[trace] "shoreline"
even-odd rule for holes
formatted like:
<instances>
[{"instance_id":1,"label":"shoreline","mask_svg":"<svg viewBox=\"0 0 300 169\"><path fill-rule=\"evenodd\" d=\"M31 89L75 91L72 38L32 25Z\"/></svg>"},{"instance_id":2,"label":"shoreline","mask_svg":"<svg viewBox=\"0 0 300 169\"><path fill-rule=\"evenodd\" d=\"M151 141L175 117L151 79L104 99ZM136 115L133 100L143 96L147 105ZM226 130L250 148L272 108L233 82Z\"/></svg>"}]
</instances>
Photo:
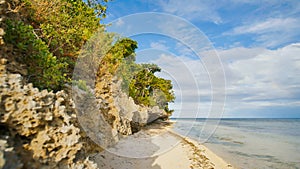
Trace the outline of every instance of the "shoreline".
<instances>
[{"instance_id":1,"label":"shoreline","mask_svg":"<svg viewBox=\"0 0 300 169\"><path fill-rule=\"evenodd\" d=\"M155 123L147 126L139 132L122 140L122 141L113 147L103 151L95 155L92 160L97 163L99 168L105 168L124 169L128 168L133 169L189 169L233 169L233 166L220 157L202 144L200 144L191 138L182 136L172 130L172 122L164 122L160 123Z\"/></svg>"},{"instance_id":2,"label":"shoreline","mask_svg":"<svg viewBox=\"0 0 300 169\"><path fill-rule=\"evenodd\" d=\"M185 143L190 145L195 153L196 153L196 157L202 156L202 158L206 158L207 160L214 168L219 169L234 169L234 167L229 163L222 158L207 147L204 145L199 143L191 138L183 136L173 131L171 131L169 132L175 135L176 135L182 139ZM196 164L200 162L197 159L195 160Z\"/></svg>"}]
</instances>

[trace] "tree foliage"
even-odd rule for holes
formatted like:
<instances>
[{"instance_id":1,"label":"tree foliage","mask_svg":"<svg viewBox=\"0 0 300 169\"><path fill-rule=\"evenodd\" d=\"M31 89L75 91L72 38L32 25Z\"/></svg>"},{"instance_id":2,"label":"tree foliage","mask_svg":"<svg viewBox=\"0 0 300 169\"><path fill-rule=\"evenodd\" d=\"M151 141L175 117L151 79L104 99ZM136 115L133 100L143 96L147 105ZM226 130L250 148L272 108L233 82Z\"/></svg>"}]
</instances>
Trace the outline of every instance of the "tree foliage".
<instances>
[{"instance_id":1,"label":"tree foliage","mask_svg":"<svg viewBox=\"0 0 300 169\"><path fill-rule=\"evenodd\" d=\"M72 81L72 74L75 62L80 52L80 56L92 60L82 67L83 71L89 71L92 65L97 65L101 65L97 72L96 66L88 73L93 75L97 73L97 76L103 79L108 71L112 77L116 75L122 79L122 88L128 95L134 99L135 103L147 106L153 106L157 105L161 108L163 108L168 112L172 112L168 108L168 103L175 99L172 89L171 81L156 76L155 73L161 70L156 64L139 64L135 63L135 50L137 47L137 42L128 38L120 38L114 34L105 33L105 27L99 22L105 15L107 0L21 0L23 9L21 13L16 15L15 20L10 19L6 20L6 27L4 39L6 43L11 45L22 57L17 59L21 62L27 65L29 73L27 79L40 89L60 90L64 84ZM73 82L83 90L87 90L91 82L74 78ZM84 50L81 50L84 45Z\"/></svg>"},{"instance_id":2,"label":"tree foliage","mask_svg":"<svg viewBox=\"0 0 300 169\"><path fill-rule=\"evenodd\" d=\"M106 17L106 12L107 6L102 4L106 4L109 0L86 0L87 3L89 7L93 8L95 11L97 16L102 17Z\"/></svg>"},{"instance_id":3,"label":"tree foliage","mask_svg":"<svg viewBox=\"0 0 300 169\"><path fill-rule=\"evenodd\" d=\"M102 10L100 10L102 4L95 1L89 5L81 0L21 0L19 6L22 7L19 13L15 14L14 20L7 20L4 40L7 44L11 44L23 57L17 59L19 60L27 65L29 73L27 79L40 89L59 90L66 82L70 82L75 62L81 48L90 37L101 28L103 31L103 25L100 24L100 18L105 12L106 7L104 5Z\"/></svg>"},{"instance_id":4,"label":"tree foliage","mask_svg":"<svg viewBox=\"0 0 300 169\"><path fill-rule=\"evenodd\" d=\"M64 82L66 82L66 75L64 74L64 70L68 64L64 62L60 62L49 50L45 42L35 36L33 27L31 25L27 25L21 21L10 20L6 20L7 30L4 39L7 43L13 44L19 53L24 53L23 58L18 58L20 62L27 64L29 75L29 80L36 86L42 89L51 89L55 90L59 89Z\"/></svg>"},{"instance_id":5,"label":"tree foliage","mask_svg":"<svg viewBox=\"0 0 300 169\"><path fill-rule=\"evenodd\" d=\"M172 91L172 86L171 81L155 76L155 72L160 72L161 70L157 65L153 64L139 64L135 63L135 54L134 52L137 47L137 43L130 39L125 38L118 41L110 51L114 55L108 55L105 62L110 62L116 73L122 80L122 88L128 95L134 99L135 103L140 104L147 106L153 106L157 105L161 108L165 109L168 113L172 111L168 109L168 102L174 101L175 97Z\"/></svg>"},{"instance_id":6,"label":"tree foliage","mask_svg":"<svg viewBox=\"0 0 300 169\"><path fill-rule=\"evenodd\" d=\"M31 20L36 29L38 34L46 43L49 47L51 52L58 56L69 56L76 57L83 44L96 32L103 26L99 24L100 18L95 15L95 9L90 7L85 3L81 0L27 0L27 7L30 12L30 16ZM102 4L98 4L99 8Z\"/></svg>"},{"instance_id":7,"label":"tree foliage","mask_svg":"<svg viewBox=\"0 0 300 169\"><path fill-rule=\"evenodd\" d=\"M137 104L142 104L148 106L153 106L157 105L161 108L168 110L168 102L170 102L174 101L175 97L173 92L172 91L172 85L170 80L168 80L161 78L157 77L154 73L160 71L160 69L157 65L151 64L144 64L140 66L142 67L142 69L134 74L134 75L129 85L129 96L133 98Z\"/></svg>"}]
</instances>

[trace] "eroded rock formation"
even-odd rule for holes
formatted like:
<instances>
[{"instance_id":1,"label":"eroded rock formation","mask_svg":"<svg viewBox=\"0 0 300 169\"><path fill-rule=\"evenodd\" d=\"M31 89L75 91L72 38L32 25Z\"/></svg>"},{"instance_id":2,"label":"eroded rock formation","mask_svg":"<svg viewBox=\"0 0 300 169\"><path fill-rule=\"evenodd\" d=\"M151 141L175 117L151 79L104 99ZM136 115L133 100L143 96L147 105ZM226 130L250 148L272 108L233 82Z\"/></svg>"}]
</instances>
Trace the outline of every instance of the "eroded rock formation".
<instances>
[{"instance_id":1,"label":"eroded rock formation","mask_svg":"<svg viewBox=\"0 0 300 169\"><path fill-rule=\"evenodd\" d=\"M82 151L87 148L90 144L86 142L77 121L74 105L68 94L64 91L60 91L55 93L46 91L47 90L40 91L31 84L22 85L22 77L18 74L12 74L6 71L5 67L6 63L6 59L0 59L0 102L1 124L5 126L9 131L11 137L16 137L15 141L19 139L23 141L20 147L16 148L25 152L19 154L20 158L25 158L25 156L32 156L33 160L32 162L23 160L24 165L28 167L33 166L37 167L60 168L77 165L79 166L89 165L93 162L88 162L87 156L80 160L75 160ZM5 164L10 164L6 162L11 158L6 158Z\"/></svg>"},{"instance_id":2,"label":"eroded rock formation","mask_svg":"<svg viewBox=\"0 0 300 169\"><path fill-rule=\"evenodd\" d=\"M15 61L16 56L13 47L5 46L2 36L4 35L3 22L5 16L1 15L0 22L0 123L1 130L0 133L0 168L74 168L78 169L87 168L92 169L98 166L89 158L99 151L103 151L103 147L112 145L124 137L140 130L142 126L152 122L157 119L162 118L168 115L156 106L152 108L136 105L133 100L126 95L120 88L121 81L107 73L103 73L101 77L97 78L96 85L96 97L90 99L90 94L74 86L71 91L70 87L58 92L50 92L46 90L40 91L31 84L27 84L23 77L27 72L23 65ZM5 0L0 0L0 14L3 14L7 8Z\"/></svg>"},{"instance_id":3,"label":"eroded rock formation","mask_svg":"<svg viewBox=\"0 0 300 169\"><path fill-rule=\"evenodd\" d=\"M10 145L4 140L1 146L0 157L5 157L0 160L0 165L9 165L14 164L18 166L22 166L38 168L42 167L49 168L86 168L97 167L94 163L88 159L90 155L103 149L97 145L110 146L126 135L136 132L143 126L157 119L166 115L163 110L161 110L157 107L150 108L136 105L132 99L122 92L119 86L121 82L105 84L110 88L108 92L100 98L93 100L97 102L90 102L86 98L89 94L77 88L77 97L87 101L77 105L76 106L67 91L49 92L46 90L40 91L31 84L22 84L22 75L11 73L6 70L7 60L2 58L0 61L0 104L1 125L5 126L6 131L11 138ZM11 159L18 159L19 163L12 163ZM15 158L7 158L8 153ZM93 140L98 144L93 144L89 137ZM15 149L23 153L15 153ZM76 118L79 114L83 118ZM21 143L16 144L16 141L21 141ZM91 108L95 105L99 106L95 108Z\"/></svg>"},{"instance_id":4,"label":"eroded rock formation","mask_svg":"<svg viewBox=\"0 0 300 169\"><path fill-rule=\"evenodd\" d=\"M72 94L76 107L79 122L89 137L95 142L105 148L113 145L125 136L130 135L140 130L144 126L160 118L164 118L168 116L164 110L160 110L158 106L150 107L135 104L134 100L127 95L121 88L122 80L108 72L105 72L105 68L101 68L101 75L96 78L95 90L89 89L90 92L79 89L76 85L72 87Z\"/></svg>"}]
</instances>

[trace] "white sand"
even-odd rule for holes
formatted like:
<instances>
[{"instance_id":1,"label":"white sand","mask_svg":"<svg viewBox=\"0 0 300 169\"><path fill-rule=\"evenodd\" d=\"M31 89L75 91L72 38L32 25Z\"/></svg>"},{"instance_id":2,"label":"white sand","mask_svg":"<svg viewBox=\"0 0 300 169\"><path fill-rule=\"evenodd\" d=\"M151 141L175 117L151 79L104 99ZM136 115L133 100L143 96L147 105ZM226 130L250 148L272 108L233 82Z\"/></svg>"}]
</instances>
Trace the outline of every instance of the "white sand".
<instances>
[{"instance_id":1,"label":"white sand","mask_svg":"<svg viewBox=\"0 0 300 169\"><path fill-rule=\"evenodd\" d=\"M92 159L97 163L99 168L104 169L176 169L187 169L194 168L192 169L208 168L225 169L229 168L232 169L231 165L226 162L221 158L204 146L199 144L195 141L188 138L185 138L171 131L170 128L159 125L151 125L150 127L122 140L115 146L94 156Z\"/></svg>"}]
</instances>

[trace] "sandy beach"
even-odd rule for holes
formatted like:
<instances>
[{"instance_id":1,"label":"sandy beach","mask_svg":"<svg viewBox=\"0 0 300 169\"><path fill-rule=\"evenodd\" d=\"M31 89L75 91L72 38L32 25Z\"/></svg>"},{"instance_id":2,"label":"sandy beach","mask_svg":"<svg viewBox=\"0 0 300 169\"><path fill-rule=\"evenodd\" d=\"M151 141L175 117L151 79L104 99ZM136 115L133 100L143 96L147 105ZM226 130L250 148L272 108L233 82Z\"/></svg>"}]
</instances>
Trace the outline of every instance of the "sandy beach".
<instances>
[{"instance_id":1,"label":"sandy beach","mask_svg":"<svg viewBox=\"0 0 300 169\"><path fill-rule=\"evenodd\" d=\"M123 139L116 145L100 153L96 154L92 157L90 159L96 162L99 168L108 169L180 169L230 169L234 168L231 165L215 154L206 147L189 138L186 138L173 132L169 124L165 123L166 124L154 124L133 135Z\"/></svg>"}]
</instances>

